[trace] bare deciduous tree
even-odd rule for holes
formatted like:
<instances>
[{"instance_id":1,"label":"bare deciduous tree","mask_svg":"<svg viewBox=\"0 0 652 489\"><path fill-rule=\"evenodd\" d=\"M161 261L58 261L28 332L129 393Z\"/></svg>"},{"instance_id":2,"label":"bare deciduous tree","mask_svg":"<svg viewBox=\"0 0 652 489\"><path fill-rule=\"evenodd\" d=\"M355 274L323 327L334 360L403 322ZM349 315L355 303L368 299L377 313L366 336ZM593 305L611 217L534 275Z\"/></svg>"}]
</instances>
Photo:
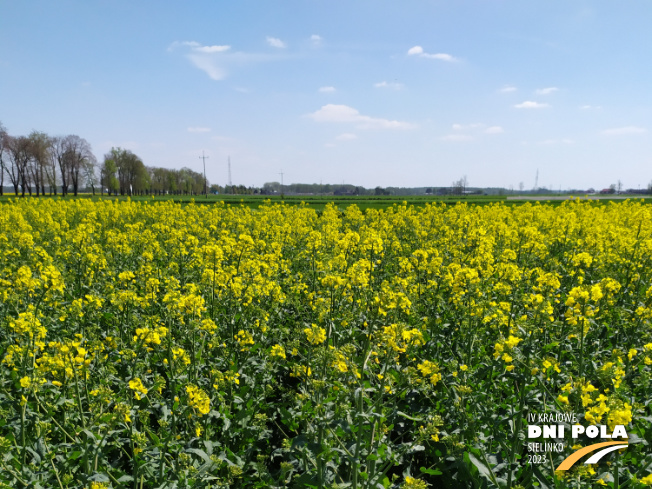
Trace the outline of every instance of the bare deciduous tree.
<instances>
[{"instance_id":1,"label":"bare deciduous tree","mask_svg":"<svg viewBox=\"0 0 652 489\"><path fill-rule=\"evenodd\" d=\"M65 137L58 136L51 139L50 155L53 165L58 166L61 178L61 187L63 196L67 195L70 178L70 173L66 163L65 155L66 151L66 146Z\"/></svg>"},{"instance_id":2,"label":"bare deciduous tree","mask_svg":"<svg viewBox=\"0 0 652 489\"><path fill-rule=\"evenodd\" d=\"M31 187L29 179L29 175L28 166L31 158L30 147L30 142L28 138L24 136L7 137L7 145L9 160L8 174L14 188L16 196L18 193L18 188L20 185L22 192L23 197L27 188L31 196Z\"/></svg>"},{"instance_id":3,"label":"bare deciduous tree","mask_svg":"<svg viewBox=\"0 0 652 489\"><path fill-rule=\"evenodd\" d=\"M44 132L33 131L28 137L30 145L30 159L29 170L31 179L36 188L36 195L45 194L45 185L46 167L50 165L49 151L50 143L50 138Z\"/></svg>"},{"instance_id":4,"label":"bare deciduous tree","mask_svg":"<svg viewBox=\"0 0 652 489\"><path fill-rule=\"evenodd\" d=\"M57 167L58 163L54 149L54 146L56 138L48 137L48 149L47 154L49 162L45 167L45 176L49 190L50 195L57 195Z\"/></svg>"},{"instance_id":5,"label":"bare deciduous tree","mask_svg":"<svg viewBox=\"0 0 652 489\"><path fill-rule=\"evenodd\" d=\"M58 137L52 138L50 153L52 161L56 163L59 168L62 185L62 195L68 195L71 185L74 196L78 195L80 187L80 176L89 176L87 166L93 166L93 171L96 164L96 159L92 152L90 144L86 140L75 135L69 135L64 137Z\"/></svg>"},{"instance_id":6,"label":"bare deciduous tree","mask_svg":"<svg viewBox=\"0 0 652 489\"><path fill-rule=\"evenodd\" d=\"M80 175L84 174L84 168L88 165L95 166L96 160L92 152L90 144L86 140L75 135L69 135L64 138L64 150L63 157L64 165L68 170L73 190L74 196L78 195L80 180Z\"/></svg>"}]
</instances>

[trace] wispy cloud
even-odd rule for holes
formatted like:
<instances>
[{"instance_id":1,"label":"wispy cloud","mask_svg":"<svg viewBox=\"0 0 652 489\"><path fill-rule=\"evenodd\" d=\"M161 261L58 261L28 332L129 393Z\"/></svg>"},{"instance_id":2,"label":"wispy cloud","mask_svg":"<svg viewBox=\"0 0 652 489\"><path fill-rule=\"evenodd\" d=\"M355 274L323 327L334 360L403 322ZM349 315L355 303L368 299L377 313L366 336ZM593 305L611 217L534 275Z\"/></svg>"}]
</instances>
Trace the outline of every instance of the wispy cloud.
<instances>
[{"instance_id":1,"label":"wispy cloud","mask_svg":"<svg viewBox=\"0 0 652 489\"><path fill-rule=\"evenodd\" d=\"M546 88L538 89L534 92L538 95L548 95L553 93L559 90L559 88L555 87L548 87Z\"/></svg>"},{"instance_id":2,"label":"wispy cloud","mask_svg":"<svg viewBox=\"0 0 652 489\"><path fill-rule=\"evenodd\" d=\"M310 40L311 41L313 45L317 46L321 44L323 40L324 39L320 36L316 34L312 34L314 35L311 35Z\"/></svg>"},{"instance_id":3,"label":"wispy cloud","mask_svg":"<svg viewBox=\"0 0 652 489\"><path fill-rule=\"evenodd\" d=\"M436 59L449 62L456 62L460 61L460 60L447 53L439 53L433 54L425 52L421 46L418 45L411 48L406 52L410 56L415 56L432 59Z\"/></svg>"},{"instance_id":4,"label":"wispy cloud","mask_svg":"<svg viewBox=\"0 0 652 489\"><path fill-rule=\"evenodd\" d=\"M193 49L197 52L210 54L211 53L218 53L225 52L229 50L230 50L230 46L226 45L215 45L211 46L199 46Z\"/></svg>"},{"instance_id":5,"label":"wispy cloud","mask_svg":"<svg viewBox=\"0 0 652 489\"><path fill-rule=\"evenodd\" d=\"M375 89L376 88L386 88L396 90L400 90L402 89L404 85L400 83L396 82L391 82L383 81L374 84Z\"/></svg>"},{"instance_id":6,"label":"wispy cloud","mask_svg":"<svg viewBox=\"0 0 652 489\"><path fill-rule=\"evenodd\" d=\"M223 52L228 51L231 47L228 45L217 45L205 46L195 41L175 41L168 46L168 51L172 51L180 47L187 47L192 49L193 51L206 53Z\"/></svg>"},{"instance_id":7,"label":"wispy cloud","mask_svg":"<svg viewBox=\"0 0 652 489\"><path fill-rule=\"evenodd\" d=\"M517 91L517 87L516 87L512 85L506 85L500 89L499 92L502 93L508 93Z\"/></svg>"},{"instance_id":8,"label":"wispy cloud","mask_svg":"<svg viewBox=\"0 0 652 489\"><path fill-rule=\"evenodd\" d=\"M195 67L203 71L212 79L218 81L223 80L227 75L227 70L219 64L217 60L211 57L208 57L195 54L188 54L187 57Z\"/></svg>"},{"instance_id":9,"label":"wispy cloud","mask_svg":"<svg viewBox=\"0 0 652 489\"><path fill-rule=\"evenodd\" d=\"M344 133L339 135L334 139L341 141L347 141L354 140L358 138L356 134L352 133Z\"/></svg>"},{"instance_id":10,"label":"wispy cloud","mask_svg":"<svg viewBox=\"0 0 652 489\"><path fill-rule=\"evenodd\" d=\"M239 52L233 52L230 45L203 45L195 41L175 41L169 45L168 51L172 52L179 51L183 52L184 56L197 68L204 72L212 79L217 81L225 79L234 68L248 65L254 63L282 59L287 55L279 54L263 54Z\"/></svg>"},{"instance_id":11,"label":"wispy cloud","mask_svg":"<svg viewBox=\"0 0 652 489\"><path fill-rule=\"evenodd\" d=\"M324 93L331 93L336 91L336 88L332 86L323 86L318 89L319 92Z\"/></svg>"},{"instance_id":12,"label":"wispy cloud","mask_svg":"<svg viewBox=\"0 0 652 489\"><path fill-rule=\"evenodd\" d=\"M473 137L467 134L455 133L453 134L449 134L440 138L442 141L457 142L463 142L472 141Z\"/></svg>"},{"instance_id":13,"label":"wispy cloud","mask_svg":"<svg viewBox=\"0 0 652 489\"><path fill-rule=\"evenodd\" d=\"M452 129L456 131L472 130L473 129L479 128L484 126L485 125L481 123L477 123L463 124L456 123L452 125Z\"/></svg>"},{"instance_id":14,"label":"wispy cloud","mask_svg":"<svg viewBox=\"0 0 652 489\"><path fill-rule=\"evenodd\" d=\"M358 110L346 105L327 104L323 106L318 110L307 116L317 122L342 123L350 123L355 124L358 129L414 129L416 125L406 122L373 117L361 114Z\"/></svg>"},{"instance_id":15,"label":"wispy cloud","mask_svg":"<svg viewBox=\"0 0 652 489\"><path fill-rule=\"evenodd\" d=\"M538 109L545 108L549 107L549 104L545 103L541 103L533 101L525 101L521 103L514 105L515 108L520 109Z\"/></svg>"},{"instance_id":16,"label":"wispy cloud","mask_svg":"<svg viewBox=\"0 0 652 489\"><path fill-rule=\"evenodd\" d=\"M188 132L193 133L206 133L211 131L211 129L207 127L188 127L187 130Z\"/></svg>"},{"instance_id":17,"label":"wispy cloud","mask_svg":"<svg viewBox=\"0 0 652 489\"><path fill-rule=\"evenodd\" d=\"M267 38L266 36L266 42L272 47L281 49L287 47L287 44L281 40L277 38L268 36Z\"/></svg>"},{"instance_id":18,"label":"wispy cloud","mask_svg":"<svg viewBox=\"0 0 652 489\"><path fill-rule=\"evenodd\" d=\"M441 140L448 141L469 141L475 139L475 136L483 134L493 135L503 133L504 129L500 126L495 125L493 126L488 126L483 123L472 123L466 124L454 123L451 127L454 132L440 138Z\"/></svg>"},{"instance_id":19,"label":"wispy cloud","mask_svg":"<svg viewBox=\"0 0 652 489\"><path fill-rule=\"evenodd\" d=\"M601 134L607 136L629 135L634 134L642 134L647 132L646 128L635 126L624 126L626 127L613 128L601 131Z\"/></svg>"}]
</instances>

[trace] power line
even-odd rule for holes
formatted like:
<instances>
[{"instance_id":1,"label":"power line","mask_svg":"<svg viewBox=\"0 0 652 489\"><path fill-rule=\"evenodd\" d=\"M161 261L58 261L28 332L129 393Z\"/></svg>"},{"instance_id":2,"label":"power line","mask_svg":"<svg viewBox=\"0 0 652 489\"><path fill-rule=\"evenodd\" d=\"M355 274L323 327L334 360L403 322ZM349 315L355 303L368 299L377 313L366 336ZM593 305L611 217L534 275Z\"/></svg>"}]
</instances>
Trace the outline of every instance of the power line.
<instances>
[{"instance_id":1,"label":"power line","mask_svg":"<svg viewBox=\"0 0 652 489\"><path fill-rule=\"evenodd\" d=\"M204 177L205 183L205 192L204 192L207 199L207 183L206 174L205 159L210 157L204 155L204 151L202 151L202 156L198 157L203 160Z\"/></svg>"}]
</instances>

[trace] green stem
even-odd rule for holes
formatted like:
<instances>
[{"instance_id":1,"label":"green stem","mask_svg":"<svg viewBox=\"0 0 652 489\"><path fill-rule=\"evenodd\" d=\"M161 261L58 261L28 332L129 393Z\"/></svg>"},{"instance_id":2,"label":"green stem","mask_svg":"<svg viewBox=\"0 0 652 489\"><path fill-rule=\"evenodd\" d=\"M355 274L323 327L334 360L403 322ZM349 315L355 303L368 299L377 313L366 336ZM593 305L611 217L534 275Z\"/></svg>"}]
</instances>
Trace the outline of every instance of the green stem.
<instances>
[{"instance_id":1,"label":"green stem","mask_svg":"<svg viewBox=\"0 0 652 489\"><path fill-rule=\"evenodd\" d=\"M2 464L3 469L10 473L11 474L25 487L29 487L29 484L25 481L13 470L9 467L3 463Z\"/></svg>"},{"instance_id":2,"label":"green stem","mask_svg":"<svg viewBox=\"0 0 652 489\"><path fill-rule=\"evenodd\" d=\"M613 478L614 476L614 482L613 489L619 489L619 458L620 460L619 456L614 464L614 473Z\"/></svg>"},{"instance_id":3,"label":"green stem","mask_svg":"<svg viewBox=\"0 0 652 489\"><path fill-rule=\"evenodd\" d=\"M26 440L25 425L26 409L27 403L26 400L22 406L21 415L21 433L22 455L22 467L26 467Z\"/></svg>"},{"instance_id":4,"label":"green stem","mask_svg":"<svg viewBox=\"0 0 652 489\"><path fill-rule=\"evenodd\" d=\"M71 435L64 429L62 425L58 423L56 419L54 417L50 417L50 418L56 426L60 429L63 434L69 438L71 442L76 443L74 442L78 442L78 440ZM35 399L38 405L44 412L48 412L46 408L41 404L37 396L35 394Z\"/></svg>"},{"instance_id":5,"label":"green stem","mask_svg":"<svg viewBox=\"0 0 652 489\"><path fill-rule=\"evenodd\" d=\"M362 414L363 408L363 397L364 391L362 388L358 388L357 411L357 415L358 419L357 428L356 447L354 457L352 461L351 468L353 472L353 489L358 489L359 462L360 444L361 442L363 418Z\"/></svg>"},{"instance_id":6,"label":"green stem","mask_svg":"<svg viewBox=\"0 0 652 489\"><path fill-rule=\"evenodd\" d=\"M526 387L525 381L521 387L521 394L519 403L519 407L517 415L516 422L514 426L514 430L510 455L509 460L509 469L507 487L508 489L512 489L512 481L513 467L515 459L516 453L516 448L518 441L518 437L521 427L524 406L525 402L525 397Z\"/></svg>"},{"instance_id":7,"label":"green stem","mask_svg":"<svg viewBox=\"0 0 652 489\"><path fill-rule=\"evenodd\" d=\"M53 461L53 458L49 457L50 458L50 462L52 466L54 472L59 485L60 489L63 489L63 485L60 479L58 471ZM47 452L50 457L51 454L49 448L45 439L47 437L43 437L43 442Z\"/></svg>"}]
</instances>

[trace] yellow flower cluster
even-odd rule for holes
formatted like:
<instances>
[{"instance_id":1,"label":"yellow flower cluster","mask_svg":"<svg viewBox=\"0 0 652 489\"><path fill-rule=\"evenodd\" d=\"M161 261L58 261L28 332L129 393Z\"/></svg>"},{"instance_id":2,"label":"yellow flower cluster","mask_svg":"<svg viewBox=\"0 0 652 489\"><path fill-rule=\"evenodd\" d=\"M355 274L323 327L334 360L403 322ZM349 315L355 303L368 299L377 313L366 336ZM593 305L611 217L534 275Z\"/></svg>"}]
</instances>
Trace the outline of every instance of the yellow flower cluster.
<instances>
[{"instance_id":1,"label":"yellow flower cluster","mask_svg":"<svg viewBox=\"0 0 652 489\"><path fill-rule=\"evenodd\" d=\"M167 328L162 326L157 328L136 328L135 334L133 337L133 341L134 343L138 342L144 345L151 345L149 344L160 345L161 343L161 339L166 337L168 332Z\"/></svg>"},{"instance_id":2,"label":"yellow flower cluster","mask_svg":"<svg viewBox=\"0 0 652 489\"><path fill-rule=\"evenodd\" d=\"M210 409L210 399L206 393L206 392L194 385L186 385L186 392L188 396L188 405L196 409L200 414L205 415L209 413Z\"/></svg>"},{"instance_id":3,"label":"yellow flower cluster","mask_svg":"<svg viewBox=\"0 0 652 489\"><path fill-rule=\"evenodd\" d=\"M130 380L128 384L130 389L134 391L134 396L137 400L141 400L143 396L148 394L148 390L143 384L141 378L136 378L131 380Z\"/></svg>"},{"instance_id":4,"label":"yellow flower cluster","mask_svg":"<svg viewBox=\"0 0 652 489\"><path fill-rule=\"evenodd\" d=\"M326 339L326 330L314 324L309 328L305 328L304 332L309 343L316 345L323 343Z\"/></svg>"},{"instance_id":5,"label":"yellow flower cluster","mask_svg":"<svg viewBox=\"0 0 652 489\"><path fill-rule=\"evenodd\" d=\"M425 360L416 367L421 373L424 377L428 377L432 385L436 385L442 378L439 366L435 363L428 360Z\"/></svg>"}]
</instances>

